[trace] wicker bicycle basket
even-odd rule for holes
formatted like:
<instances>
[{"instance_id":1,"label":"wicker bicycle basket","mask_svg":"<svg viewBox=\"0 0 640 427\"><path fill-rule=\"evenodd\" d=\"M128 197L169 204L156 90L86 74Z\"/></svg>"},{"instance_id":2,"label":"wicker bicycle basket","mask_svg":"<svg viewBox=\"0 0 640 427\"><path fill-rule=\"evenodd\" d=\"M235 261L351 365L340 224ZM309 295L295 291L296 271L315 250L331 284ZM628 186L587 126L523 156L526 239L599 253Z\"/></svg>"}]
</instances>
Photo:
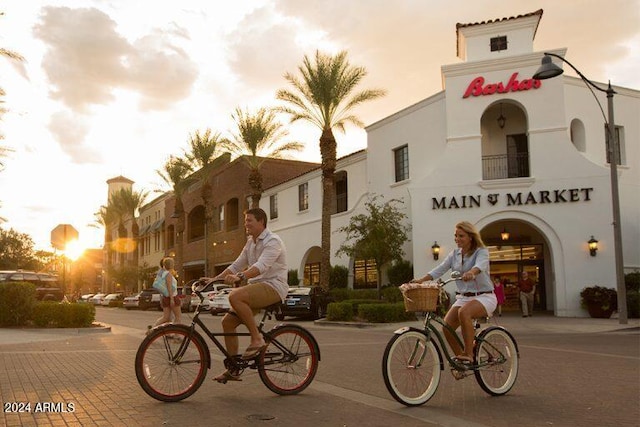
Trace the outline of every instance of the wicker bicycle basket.
<instances>
[{"instance_id":1,"label":"wicker bicycle basket","mask_svg":"<svg viewBox=\"0 0 640 427\"><path fill-rule=\"evenodd\" d=\"M417 288L409 289L403 293L405 309L408 312L424 312L429 311L431 312L436 311L438 302L439 288L430 288L424 287L426 288Z\"/></svg>"}]
</instances>

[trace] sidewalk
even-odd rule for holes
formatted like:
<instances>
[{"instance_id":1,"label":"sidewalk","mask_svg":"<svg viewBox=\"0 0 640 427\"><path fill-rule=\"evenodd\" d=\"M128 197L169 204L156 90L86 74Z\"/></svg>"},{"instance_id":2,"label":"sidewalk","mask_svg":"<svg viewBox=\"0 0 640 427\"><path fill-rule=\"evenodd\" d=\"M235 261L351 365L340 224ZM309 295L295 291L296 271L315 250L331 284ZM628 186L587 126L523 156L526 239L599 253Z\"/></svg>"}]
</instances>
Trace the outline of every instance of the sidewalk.
<instances>
[{"instance_id":1,"label":"sidewalk","mask_svg":"<svg viewBox=\"0 0 640 427\"><path fill-rule=\"evenodd\" d=\"M518 313L507 313L500 317L494 316L488 322L492 325L502 326L513 332L544 333L592 333L615 332L640 332L640 319L628 319L628 324L620 324L617 318L604 319L565 317L556 317L551 314L544 313L524 318ZM335 322L321 319L314 322L315 325L324 326L366 328L379 328L387 330L394 330L406 326L421 327L421 322L415 321L396 323L386 323L380 324L356 322Z\"/></svg>"}]
</instances>

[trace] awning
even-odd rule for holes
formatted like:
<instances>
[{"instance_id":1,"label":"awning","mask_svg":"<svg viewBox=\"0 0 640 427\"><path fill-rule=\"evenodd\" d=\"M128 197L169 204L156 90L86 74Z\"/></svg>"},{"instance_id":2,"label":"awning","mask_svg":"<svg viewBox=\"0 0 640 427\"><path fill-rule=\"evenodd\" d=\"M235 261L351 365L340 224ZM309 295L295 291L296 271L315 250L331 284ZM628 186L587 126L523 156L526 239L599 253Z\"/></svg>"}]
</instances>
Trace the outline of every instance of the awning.
<instances>
[{"instance_id":1,"label":"awning","mask_svg":"<svg viewBox=\"0 0 640 427\"><path fill-rule=\"evenodd\" d=\"M139 236L142 236L148 233L150 228L151 228L151 225L147 225L143 227L142 227L139 232Z\"/></svg>"},{"instance_id":2,"label":"awning","mask_svg":"<svg viewBox=\"0 0 640 427\"><path fill-rule=\"evenodd\" d=\"M159 230L164 224L164 219L163 219L156 221L151 227L150 232L155 232Z\"/></svg>"}]
</instances>

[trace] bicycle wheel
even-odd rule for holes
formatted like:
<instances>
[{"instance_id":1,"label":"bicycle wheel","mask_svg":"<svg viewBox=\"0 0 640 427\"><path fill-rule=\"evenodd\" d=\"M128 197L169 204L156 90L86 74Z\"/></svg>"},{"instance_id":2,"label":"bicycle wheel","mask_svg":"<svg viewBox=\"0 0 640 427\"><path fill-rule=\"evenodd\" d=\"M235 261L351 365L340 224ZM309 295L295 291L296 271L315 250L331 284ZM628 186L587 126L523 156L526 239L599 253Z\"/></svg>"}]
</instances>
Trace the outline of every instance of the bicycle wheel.
<instances>
[{"instance_id":1,"label":"bicycle wheel","mask_svg":"<svg viewBox=\"0 0 640 427\"><path fill-rule=\"evenodd\" d=\"M173 402L182 400L192 395L201 385L205 379L207 370L210 365L210 357L208 347L199 334L195 332L190 337L190 329L184 325L169 325L149 334L140 345L136 355L135 364L136 377L143 390L150 396L160 401Z\"/></svg>"},{"instance_id":2,"label":"bicycle wheel","mask_svg":"<svg viewBox=\"0 0 640 427\"><path fill-rule=\"evenodd\" d=\"M262 352L258 360L258 369L260 378L267 388L279 395L289 395L296 394L304 390L312 381L316 375L320 358L319 348L315 339L308 331L301 327L294 325L284 325L275 328L265 335L268 345L266 349Z\"/></svg>"},{"instance_id":3,"label":"bicycle wheel","mask_svg":"<svg viewBox=\"0 0 640 427\"><path fill-rule=\"evenodd\" d=\"M423 332L409 330L398 335L394 335L387 345L383 357L382 369L385 384L390 394L399 402L408 406L416 406L424 404L434 395L438 387L441 375L441 357L438 349L432 340L428 341L426 336Z\"/></svg>"},{"instance_id":4,"label":"bicycle wheel","mask_svg":"<svg viewBox=\"0 0 640 427\"><path fill-rule=\"evenodd\" d=\"M502 328L496 327L491 327L480 333L477 340L478 344L475 353L476 364L480 367L475 372L475 376L478 383L483 390L489 394L494 396L506 394L514 385L518 374L519 362L519 357L517 345L514 339L510 333Z\"/></svg>"}]
</instances>

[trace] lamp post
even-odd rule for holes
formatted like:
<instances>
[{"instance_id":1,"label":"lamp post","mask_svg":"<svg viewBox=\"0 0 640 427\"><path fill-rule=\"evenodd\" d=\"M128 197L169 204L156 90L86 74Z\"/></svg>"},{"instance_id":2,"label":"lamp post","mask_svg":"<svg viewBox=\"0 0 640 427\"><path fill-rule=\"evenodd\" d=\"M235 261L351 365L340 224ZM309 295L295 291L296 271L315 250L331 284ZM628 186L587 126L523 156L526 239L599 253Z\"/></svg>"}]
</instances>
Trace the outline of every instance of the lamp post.
<instances>
[{"instance_id":1,"label":"lamp post","mask_svg":"<svg viewBox=\"0 0 640 427\"><path fill-rule=\"evenodd\" d=\"M553 63L551 57L557 58L571 67L587 85L599 106L607 125L609 140L608 152L609 156L613 220L614 252L619 320L619 324L627 324L626 288L624 282L622 238L617 168L619 148L615 132L613 97L615 93L609 81L607 89L601 88L587 78L574 66L567 60L556 54L545 52L540 66L532 78L541 80L555 77L563 73L562 69ZM593 88L607 94L608 120L604 113L602 106L592 89Z\"/></svg>"}]
</instances>

